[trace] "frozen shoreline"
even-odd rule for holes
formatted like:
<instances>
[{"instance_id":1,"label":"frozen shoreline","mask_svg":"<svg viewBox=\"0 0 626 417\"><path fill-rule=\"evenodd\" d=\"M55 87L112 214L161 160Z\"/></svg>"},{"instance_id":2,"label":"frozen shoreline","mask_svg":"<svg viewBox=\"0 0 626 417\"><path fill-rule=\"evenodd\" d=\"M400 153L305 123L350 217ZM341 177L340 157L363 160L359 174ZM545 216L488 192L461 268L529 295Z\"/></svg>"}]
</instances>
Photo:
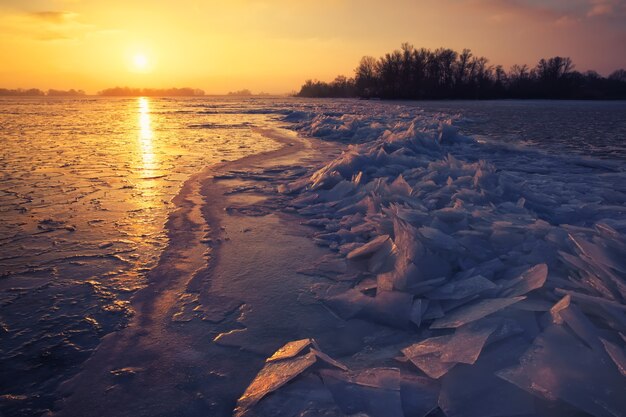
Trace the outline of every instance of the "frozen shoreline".
<instances>
[{"instance_id":1,"label":"frozen shoreline","mask_svg":"<svg viewBox=\"0 0 626 417\"><path fill-rule=\"evenodd\" d=\"M285 252L283 265L274 257L300 244L311 260L327 250L316 248L312 241L300 232L295 236L288 234L299 228L305 233L311 233L288 216L269 214L276 209L275 202L262 203L268 197L276 197L273 185L266 182L282 175L285 182L302 172L302 167L295 167L296 173L289 172L295 162L303 158L318 158L310 142L274 129L259 129L261 134L281 144L279 149L211 166L187 180L173 202L177 208L166 222L170 243L162 255L157 267L148 274L149 285L135 294L131 301L135 314L126 328L107 335L77 375L63 384L59 393L62 398L53 416L103 416L147 416L162 413L230 415L236 400L258 368L262 359L286 340L308 332L299 323L298 312L303 309L331 319L330 313L320 305L302 305L297 300L297 272L283 266L290 261ZM250 262L253 272L251 285L263 286L254 291L247 287L237 290L238 281L247 277L241 270ZM249 239L276 240L278 247L268 246L269 253L259 253ZM278 321L271 319L288 308L295 309L292 315ZM329 321L319 319L317 329L326 329ZM332 153L335 146L319 143L321 147ZM264 303L265 297L274 297L274 304ZM286 279L293 282L294 286L283 286ZM249 259L240 257L242 253L250 253Z\"/></svg>"},{"instance_id":2,"label":"frozen shoreline","mask_svg":"<svg viewBox=\"0 0 626 417\"><path fill-rule=\"evenodd\" d=\"M379 341L364 347L378 359L370 362L341 358L351 370L334 370L331 380L320 370L279 371L315 362L310 355L281 357L281 367L269 361L240 402L239 415L268 415L258 388L275 379L279 387L295 378L309 378L308 390L333 394L332 412L361 412L375 416L425 415L434 409L446 416L542 415L586 413L597 416L621 415L626 408L622 392L625 377L626 245L626 168L620 163L545 153L493 143L479 143L458 133L458 120L420 116L410 119L295 113L286 116L300 132L326 139L358 143L312 175L280 188L283 193L294 196L291 205L321 231L314 236L317 243L337 251L342 256L334 262L361 273L333 277L336 282L317 292L319 300L348 322L360 319L415 333L416 339L392 344ZM293 396L300 388L287 387L267 399L274 411L288 403L294 415L306 409L305 400L295 405ZM413 395L428 397L433 407L418 413L408 399ZM359 379L368 375L369 393L359 392ZM385 407L367 402L370 394L380 395ZM328 266L321 264L318 273Z\"/></svg>"}]
</instances>

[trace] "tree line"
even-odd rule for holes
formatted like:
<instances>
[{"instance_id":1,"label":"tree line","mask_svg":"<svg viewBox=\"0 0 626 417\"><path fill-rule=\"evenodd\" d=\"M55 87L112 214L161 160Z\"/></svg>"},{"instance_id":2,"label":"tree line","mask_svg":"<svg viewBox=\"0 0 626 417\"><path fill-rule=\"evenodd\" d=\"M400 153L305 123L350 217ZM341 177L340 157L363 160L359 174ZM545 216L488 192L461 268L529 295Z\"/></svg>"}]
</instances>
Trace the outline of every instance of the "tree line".
<instances>
[{"instance_id":1,"label":"tree line","mask_svg":"<svg viewBox=\"0 0 626 417\"><path fill-rule=\"evenodd\" d=\"M394 99L500 99L511 98L536 99L626 99L626 70L618 69L605 78L594 71L579 72L574 70L575 66L570 58L557 56L540 60L534 68L524 65L515 65L507 71L500 65L489 65L488 58L476 56L467 48L460 53L451 49L441 48L434 50L423 48L418 49L405 42L400 48L377 59L370 56L363 57L355 71L354 78L339 76L331 83L308 79L296 95L303 97L352 97Z\"/></svg>"},{"instance_id":2,"label":"tree line","mask_svg":"<svg viewBox=\"0 0 626 417\"><path fill-rule=\"evenodd\" d=\"M85 92L82 90L77 90L73 89L67 90L60 90L50 89L45 92L42 90L36 88L26 89L12 89L0 88L0 96L7 96L30 97L34 97L49 96L60 97L67 96L71 97L76 96L84 96Z\"/></svg>"},{"instance_id":3,"label":"tree line","mask_svg":"<svg viewBox=\"0 0 626 417\"><path fill-rule=\"evenodd\" d=\"M169 97L192 96L204 96L205 92L201 89L185 88L165 88L163 89L149 88L113 87L115 88L109 88L98 92L98 95L103 96L126 97L135 97L139 96L154 97Z\"/></svg>"}]
</instances>

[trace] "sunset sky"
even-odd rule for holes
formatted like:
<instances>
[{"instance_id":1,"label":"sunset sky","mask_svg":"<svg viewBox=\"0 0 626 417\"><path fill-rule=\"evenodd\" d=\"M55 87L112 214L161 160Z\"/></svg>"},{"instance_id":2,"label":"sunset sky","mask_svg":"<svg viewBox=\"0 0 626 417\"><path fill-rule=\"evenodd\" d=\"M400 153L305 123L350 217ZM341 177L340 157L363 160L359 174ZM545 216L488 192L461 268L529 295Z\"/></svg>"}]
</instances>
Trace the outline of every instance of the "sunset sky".
<instances>
[{"instance_id":1,"label":"sunset sky","mask_svg":"<svg viewBox=\"0 0 626 417\"><path fill-rule=\"evenodd\" d=\"M407 42L419 47L436 48L441 46L455 49L470 48L475 54L488 57L491 64L503 64L506 68L515 63L535 65L539 58L557 55L570 56L580 71L594 69L604 75L626 66L626 0L386 0L264 0L193 1L123 0L0 0L0 87L73 88L81 88L90 93L117 85L140 87L197 87L216 94L246 88L255 92L286 93L297 89L308 78L331 80L340 73L351 76L361 56L370 55L377 57Z\"/></svg>"}]
</instances>

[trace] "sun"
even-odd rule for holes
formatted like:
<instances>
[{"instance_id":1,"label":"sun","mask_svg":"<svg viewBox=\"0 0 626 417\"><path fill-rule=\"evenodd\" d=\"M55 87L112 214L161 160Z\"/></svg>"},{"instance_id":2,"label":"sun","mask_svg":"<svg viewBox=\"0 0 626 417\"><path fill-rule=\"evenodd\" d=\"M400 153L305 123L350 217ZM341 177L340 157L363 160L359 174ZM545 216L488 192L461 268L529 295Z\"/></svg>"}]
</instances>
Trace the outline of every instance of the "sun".
<instances>
[{"instance_id":1,"label":"sun","mask_svg":"<svg viewBox=\"0 0 626 417\"><path fill-rule=\"evenodd\" d=\"M149 65L149 62L147 58L144 54L136 54L133 58L133 62L135 70L143 71L147 70Z\"/></svg>"}]
</instances>

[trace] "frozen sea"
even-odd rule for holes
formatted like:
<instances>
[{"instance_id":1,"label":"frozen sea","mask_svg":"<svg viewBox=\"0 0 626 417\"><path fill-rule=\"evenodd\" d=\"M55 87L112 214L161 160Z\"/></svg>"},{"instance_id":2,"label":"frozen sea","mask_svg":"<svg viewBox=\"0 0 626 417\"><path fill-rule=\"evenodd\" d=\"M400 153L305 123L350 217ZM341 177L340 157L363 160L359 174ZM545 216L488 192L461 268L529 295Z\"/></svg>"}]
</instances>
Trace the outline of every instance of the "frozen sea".
<instances>
[{"instance_id":1,"label":"frozen sea","mask_svg":"<svg viewBox=\"0 0 626 417\"><path fill-rule=\"evenodd\" d=\"M486 280L512 279L526 267L565 261L597 279L581 276L574 287L586 295L608 299L611 303L623 303L620 284L602 282L616 276L623 282L624 264L616 260L626 227L625 202L626 188L626 102L491 101L487 102L394 102L276 98L243 99L210 97L189 99L0 99L0 327L0 412L20 416L44 414L58 399L57 386L76 373L105 335L124 327L132 310L128 300L136 291L149 285L145 278L169 243L164 228L174 199L186 179L209 165L276 148L280 145L260 133L263 128L291 129L302 135L337 142L348 152L290 190L304 193L294 205L309 221L327 229L316 237L318 243L344 255L367 256L384 248L385 234L401 240L398 226L383 221L387 209L412 225L407 234L418 238L429 252L447 251L448 256L431 257L426 281L448 275L455 280L473 278L472 268ZM351 217L352 235L340 235L345 218L335 213L345 203L345 213L360 214L353 205L362 191L390 204L383 210ZM568 232L582 249L585 266L557 252L569 250L565 242ZM564 287L568 269L556 273L551 289ZM526 309L541 309L550 299L542 298ZM359 253L359 248L381 236L380 242ZM361 301L348 297L334 303L357 304ZM373 182L375 178L389 179L389 188ZM610 335L602 334L609 343L620 346ZM332 204L334 214L324 210L323 204ZM588 261L590 250L599 261ZM369 270L371 278L381 271ZM597 293L584 290L590 285Z\"/></svg>"}]
</instances>

